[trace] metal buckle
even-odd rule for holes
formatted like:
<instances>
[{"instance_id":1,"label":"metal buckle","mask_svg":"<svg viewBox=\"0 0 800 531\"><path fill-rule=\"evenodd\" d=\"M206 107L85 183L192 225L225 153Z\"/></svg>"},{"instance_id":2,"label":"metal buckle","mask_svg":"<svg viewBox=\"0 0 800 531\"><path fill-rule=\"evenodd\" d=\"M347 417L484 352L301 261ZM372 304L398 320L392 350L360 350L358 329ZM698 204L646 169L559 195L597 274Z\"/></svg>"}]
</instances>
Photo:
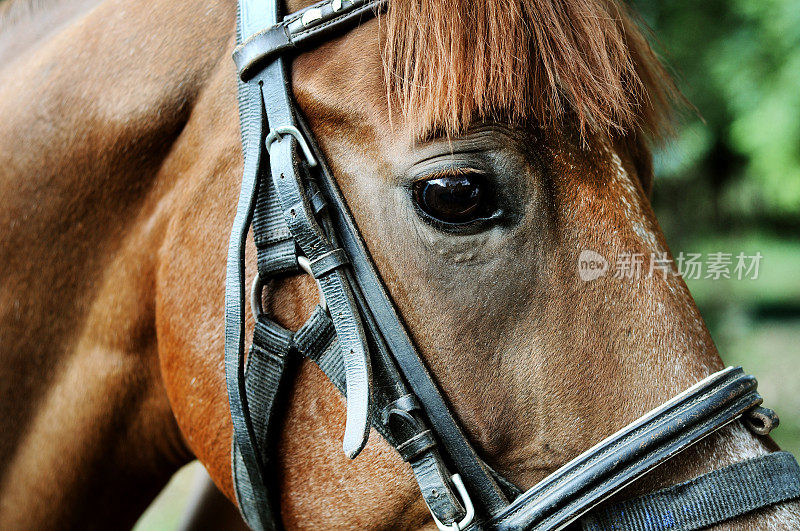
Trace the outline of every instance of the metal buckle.
<instances>
[{"instance_id":1,"label":"metal buckle","mask_svg":"<svg viewBox=\"0 0 800 531\"><path fill-rule=\"evenodd\" d=\"M431 510L431 515L436 525L440 531L461 531L471 524L475 514L474 506L462 480L460 474L456 473L451 478L451 480L461 498L463 504L466 511L465 517L459 522L454 522L448 525L441 523Z\"/></svg>"},{"instance_id":2,"label":"metal buckle","mask_svg":"<svg viewBox=\"0 0 800 531\"><path fill-rule=\"evenodd\" d=\"M307 163L311 167L315 167L317 162L306 140L300 131L295 126L290 125L286 126L279 126L271 129L265 139L265 147L269 153L273 143L282 141L284 135L291 135L297 141L303 153Z\"/></svg>"},{"instance_id":3,"label":"metal buckle","mask_svg":"<svg viewBox=\"0 0 800 531\"><path fill-rule=\"evenodd\" d=\"M251 308L254 318L259 319L264 313L261 301L262 293L264 284L257 271L252 284L250 300ZM324 311L328 310L326 299L319 283L314 276L311 270L310 261L304 256L298 256L297 259L298 266L306 273L315 279L319 294L319 305Z\"/></svg>"}]
</instances>

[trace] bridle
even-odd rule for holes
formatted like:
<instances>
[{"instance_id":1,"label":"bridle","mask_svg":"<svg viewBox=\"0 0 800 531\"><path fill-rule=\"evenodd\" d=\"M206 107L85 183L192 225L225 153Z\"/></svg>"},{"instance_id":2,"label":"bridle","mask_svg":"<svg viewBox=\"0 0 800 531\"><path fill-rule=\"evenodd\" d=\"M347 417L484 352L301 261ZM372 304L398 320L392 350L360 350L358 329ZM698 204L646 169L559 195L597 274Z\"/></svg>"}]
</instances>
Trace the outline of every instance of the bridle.
<instances>
[{"instance_id":1,"label":"bridle","mask_svg":"<svg viewBox=\"0 0 800 531\"><path fill-rule=\"evenodd\" d=\"M593 508L648 471L713 432L741 417L756 433L765 434L778 422L773 412L761 407L755 379L732 367L711 376L607 438L524 493L481 460L464 433L414 345L382 281L322 153L293 100L286 57L344 33L385 8L387 0L327 0L280 19L280 0L240 0L234 57L239 73L239 101L244 161L242 185L229 248L226 287L225 367L233 426L232 471L235 491L242 516L253 529L281 528L275 462L276 424L291 368L303 357L311 358L346 397L347 413L343 448L352 459L364 448L371 425L393 446L412 469L423 497L439 529L560 529L578 521L586 528L696 529L778 502L800 497L800 469L791 454L779 452L729 466L696 479L687 487L678 486L592 512ZM261 289L267 281L304 271L316 279L322 300L299 331L292 332L271 321L261 308ZM244 245L251 227L256 246L258 274L250 296L255 322L252 346L245 358L245 320ZM670 521L683 527L658 527L665 521L649 517L654 510L671 513ZM708 492L721 492L725 495L706 500Z\"/></svg>"}]
</instances>

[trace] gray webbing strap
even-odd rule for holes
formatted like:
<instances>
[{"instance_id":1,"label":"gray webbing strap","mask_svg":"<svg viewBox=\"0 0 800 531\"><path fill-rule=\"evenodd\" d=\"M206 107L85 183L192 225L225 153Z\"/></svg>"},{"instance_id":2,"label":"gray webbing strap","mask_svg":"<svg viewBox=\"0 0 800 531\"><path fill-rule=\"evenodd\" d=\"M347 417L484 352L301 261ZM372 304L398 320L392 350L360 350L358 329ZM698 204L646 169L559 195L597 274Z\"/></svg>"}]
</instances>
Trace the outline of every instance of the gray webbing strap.
<instances>
[{"instance_id":1,"label":"gray webbing strap","mask_svg":"<svg viewBox=\"0 0 800 531\"><path fill-rule=\"evenodd\" d=\"M630 531L690 531L702 529L777 503L800 498L800 468L794 457L788 452L776 452L725 467L686 482L633 499L601 508L580 521L584 531L600 531L614 529L622 529Z\"/></svg>"},{"instance_id":2,"label":"gray webbing strap","mask_svg":"<svg viewBox=\"0 0 800 531\"><path fill-rule=\"evenodd\" d=\"M274 429L280 410L276 406L287 384L290 371L287 370L292 361L292 333L267 319L260 319L255 324L253 342L248 356L246 375L246 387L252 422L263 473L263 481L264 491L259 493L259 498L267 499L274 514L278 514L278 492L277 471L274 461L275 455L274 451L279 430ZM247 473L239 453L234 463L237 476Z\"/></svg>"},{"instance_id":3,"label":"gray webbing strap","mask_svg":"<svg viewBox=\"0 0 800 531\"><path fill-rule=\"evenodd\" d=\"M261 457L265 470L272 471L267 464L271 457L267 450L275 433L271 428L275 415L277 398L285 382L286 370L292 348L292 334L269 320L259 320L255 323L253 342L247 361L246 386L249 402L252 406L251 411L256 438L262 450Z\"/></svg>"},{"instance_id":4,"label":"gray webbing strap","mask_svg":"<svg viewBox=\"0 0 800 531\"><path fill-rule=\"evenodd\" d=\"M252 224L252 231L257 251L258 269L262 281L277 275L298 271L296 244L283 218L283 214L276 194L271 192L272 183L268 175L261 175L259 181L259 189Z\"/></svg>"},{"instance_id":5,"label":"gray webbing strap","mask_svg":"<svg viewBox=\"0 0 800 531\"><path fill-rule=\"evenodd\" d=\"M282 58L278 57L266 67L263 82L263 100L270 126L270 137L275 137L268 145L272 178L285 220L298 246L310 261L314 262L335 250L315 218L314 210L304 192L302 163L296 153L298 145L306 153L305 162L312 166L317 163L309 158L307 144L294 124L293 107L288 88L289 81ZM358 454L366 443L369 431L368 415L371 368L366 339L361 320L348 280L340 268L335 268L316 278L320 289L324 295L331 314L336 316L334 323L341 347L345 368L347 392L347 414L343 444L345 454L352 458Z\"/></svg>"}]
</instances>

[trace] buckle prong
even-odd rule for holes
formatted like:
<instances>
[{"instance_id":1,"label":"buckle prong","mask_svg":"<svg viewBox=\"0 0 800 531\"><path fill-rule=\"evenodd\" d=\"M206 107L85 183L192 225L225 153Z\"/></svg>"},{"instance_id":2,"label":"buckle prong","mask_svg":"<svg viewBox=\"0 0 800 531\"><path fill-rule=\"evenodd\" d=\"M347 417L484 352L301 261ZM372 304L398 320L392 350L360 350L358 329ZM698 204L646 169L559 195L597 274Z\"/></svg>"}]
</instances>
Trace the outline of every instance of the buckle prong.
<instances>
[{"instance_id":1,"label":"buckle prong","mask_svg":"<svg viewBox=\"0 0 800 531\"><path fill-rule=\"evenodd\" d=\"M307 163L311 167L315 167L317 162L304 136L295 126L288 125L272 128L265 139L265 147L269 153L274 142L281 142L285 135L289 135L295 138L299 145L303 153Z\"/></svg>"}]
</instances>

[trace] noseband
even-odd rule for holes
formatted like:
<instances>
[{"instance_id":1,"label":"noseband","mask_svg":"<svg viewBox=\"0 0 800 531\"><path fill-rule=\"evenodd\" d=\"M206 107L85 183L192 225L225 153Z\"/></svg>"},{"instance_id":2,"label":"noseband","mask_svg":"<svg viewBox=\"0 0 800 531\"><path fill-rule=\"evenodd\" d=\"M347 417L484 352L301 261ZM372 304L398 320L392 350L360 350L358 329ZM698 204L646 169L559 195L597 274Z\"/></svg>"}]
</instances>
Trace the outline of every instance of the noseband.
<instances>
[{"instance_id":1,"label":"noseband","mask_svg":"<svg viewBox=\"0 0 800 531\"><path fill-rule=\"evenodd\" d=\"M800 469L791 454L779 452L723 468L689 482L613 506L592 510L638 477L739 417L757 433L766 434L778 422L773 412L761 407L755 379L734 367L712 375L606 439L525 492L493 470L474 450L424 363L382 281L322 153L292 98L287 57L345 32L386 8L386 0L327 0L281 19L279 0L240 0L234 57L239 73L239 102L244 160L242 186L229 247L226 286L225 368L233 424L232 473L241 515L254 530L281 528L275 456L276 422L292 366L304 357L311 358L346 397L347 411L343 450L354 459L366 443L370 427L374 427L409 464L437 526L443 530L482 529L560 529L579 521L585 529L697 529L800 495ZM261 290L267 281L305 271L316 279L322 301L299 331L291 332L271 320L261 308ZM244 246L250 227L256 244L258 273L251 294L255 325L252 346L245 357L245 303Z\"/></svg>"}]
</instances>

